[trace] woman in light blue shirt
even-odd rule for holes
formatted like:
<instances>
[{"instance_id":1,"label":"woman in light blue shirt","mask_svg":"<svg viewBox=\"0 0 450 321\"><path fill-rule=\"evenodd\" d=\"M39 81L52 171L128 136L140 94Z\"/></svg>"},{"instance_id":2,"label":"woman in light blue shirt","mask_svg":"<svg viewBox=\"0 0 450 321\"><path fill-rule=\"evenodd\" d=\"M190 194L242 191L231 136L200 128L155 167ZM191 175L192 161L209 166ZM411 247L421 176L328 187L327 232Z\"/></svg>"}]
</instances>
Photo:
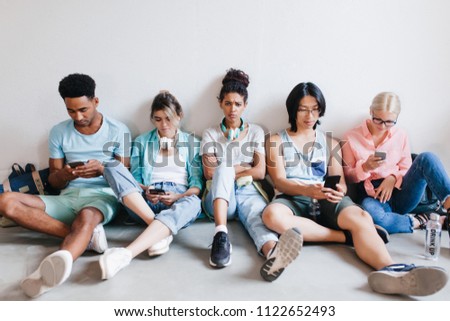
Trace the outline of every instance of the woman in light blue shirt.
<instances>
[{"instance_id":1,"label":"woman in light blue shirt","mask_svg":"<svg viewBox=\"0 0 450 321\"><path fill-rule=\"evenodd\" d=\"M168 92L162 92L155 97L152 105L150 119L157 128L136 138L131 153L131 173L123 165L112 163L105 167L104 176L120 200L125 206L131 217L148 226L138 238L125 248L115 248L109 249L100 258L100 266L102 270L102 279L112 278L115 274L129 264L134 257L146 250L150 257L166 253L173 239L172 235L176 235L179 230L187 226L195 220L201 212L201 202L198 196L203 188L203 175L199 153L199 141L191 134L179 130L179 123L183 115L182 109L176 98Z\"/></svg>"}]
</instances>

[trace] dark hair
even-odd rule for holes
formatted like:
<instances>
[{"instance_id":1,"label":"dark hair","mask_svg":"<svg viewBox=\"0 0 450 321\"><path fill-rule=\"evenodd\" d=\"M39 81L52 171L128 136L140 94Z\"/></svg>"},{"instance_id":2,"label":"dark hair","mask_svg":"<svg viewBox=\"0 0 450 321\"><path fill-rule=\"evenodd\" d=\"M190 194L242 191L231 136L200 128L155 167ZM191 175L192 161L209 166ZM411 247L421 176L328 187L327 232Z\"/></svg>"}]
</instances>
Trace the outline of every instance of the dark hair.
<instances>
[{"instance_id":1,"label":"dark hair","mask_svg":"<svg viewBox=\"0 0 450 321\"><path fill-rule=\"evenodd\" d=\"M225 95L229 93L236 93L240 95L244 98L244 102L246 103L248 98L248 93L247 88L249 84L249 76L244 72L240 70L230 68L227 72L225 76L222 81L222 85L223 85L218 97L217 97L220 103L223 100Z\"/></svg>"},{"instance_id":2,"label":"dark hair","mask_svg":"<svg viewBox=\"0 0 450 321\"><path fill-rule=\"evenodd\" d=\"M171 118L177 116L181 117L183 113L182 108L180 104L176 98L169 91L163 90L157 95L155 97L151 106L151 110L150 117L153 118L153 116L156 111L163 110Z\"/></svg>"},{"instance_id":3,"label":"dark hair","mask_svg":"<svg viewBox=\"0 0 450 321\"><path fill-rule=\"evenodd\" d=\"M90 76L78 73L74 73L67 76L60 81L58 90L60 94L63 99L68 98L75 98L85 96L92 100L95 96L95 90L96 84L94 80Z\"/></svg>"},{"instance_id":4,"label":"dark hair","mask_svg":"<svg viewBox=\"0 0 450 321\"><path fill-rule=\"evenodd\" d=\"M297 115L299 104L302 98L306 96L312 96L317 100L318 106L320 110L319 117L324 116L326 108L326 104L325 99L320 89L315 84L310 82L301 83L294 87L288 96L286 102L286 107L288 112L289 118L289 122L291 126L291 131L296 132L297 130L297 125L296 123L297 119ZM318 120L313 128L316 129L316 126L321 122Z\"/></svg>"}]
</instances>

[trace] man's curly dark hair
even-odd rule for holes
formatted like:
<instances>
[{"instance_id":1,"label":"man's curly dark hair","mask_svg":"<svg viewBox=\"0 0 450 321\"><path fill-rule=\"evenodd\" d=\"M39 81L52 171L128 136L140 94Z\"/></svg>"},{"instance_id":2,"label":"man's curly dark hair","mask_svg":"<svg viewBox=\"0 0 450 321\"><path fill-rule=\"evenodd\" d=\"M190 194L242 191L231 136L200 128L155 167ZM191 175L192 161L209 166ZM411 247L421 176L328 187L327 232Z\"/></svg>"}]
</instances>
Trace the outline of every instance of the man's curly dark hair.
<instances>
[{"instance_id":1,"label":"man's curly dark hair","mask_svg":"<svg viewBox=\"0 0 450 321\"><path fill-rule=\"evenodd\" d=\"M69 75L65 77L60 81L58 90L63 100L66 98L75 98L85 96L92 100L95 96L95 90L96 84L94 80L89 76L84 74L75 73Z\"/></svg>"}]
</instances>

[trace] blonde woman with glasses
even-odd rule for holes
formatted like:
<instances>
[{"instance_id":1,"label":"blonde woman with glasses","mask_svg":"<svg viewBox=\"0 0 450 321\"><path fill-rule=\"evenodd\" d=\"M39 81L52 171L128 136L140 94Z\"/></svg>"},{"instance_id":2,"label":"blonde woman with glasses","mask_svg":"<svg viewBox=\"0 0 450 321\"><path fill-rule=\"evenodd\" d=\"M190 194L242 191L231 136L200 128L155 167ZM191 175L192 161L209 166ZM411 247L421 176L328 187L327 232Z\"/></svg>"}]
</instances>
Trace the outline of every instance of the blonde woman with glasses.
<instances>
[{"instance_id":1,"label":"blonde woman with glasses","mask_svg":"<svg viewBox=\"0 0 450 321\"><path fill-rule=\"evenodd\" d=\"M428 152L418 154L413 163L407 133L396 125L401 109L400 100L396 94L389 92L383 92L375 96L370 107L371 118L366 120L357 127L347 132L344 137L343 156L346 165L344 169L347 180L351 183L358 183L362 207L372 215L374 223L383 227L390 233L411 233L418 228L424 229L426 224L430 217L430 213L408 214L418 206L427 185L442 203L442 207L447 211L447 215L441 216L440 221L444 229L448 229L448 214L450 207L450 180L441 162L437 156Z\"/></svg>"}]
</instances>

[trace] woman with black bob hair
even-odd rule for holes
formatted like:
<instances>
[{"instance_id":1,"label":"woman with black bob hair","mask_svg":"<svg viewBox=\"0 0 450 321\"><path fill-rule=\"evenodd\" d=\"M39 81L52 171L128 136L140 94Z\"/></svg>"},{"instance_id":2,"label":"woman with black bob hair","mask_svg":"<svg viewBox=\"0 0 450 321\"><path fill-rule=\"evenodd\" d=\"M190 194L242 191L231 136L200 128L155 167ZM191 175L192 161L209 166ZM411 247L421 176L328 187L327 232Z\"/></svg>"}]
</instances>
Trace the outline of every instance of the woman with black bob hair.
<instances>
[{"instance_id":1,"label":"woman with black bob hair","mask_svg":"<svg viewBox=\"0 0 450 321\"><path fill-rule=\"evenodd\" d=\"M388 294L429 295L436 292L446 285L447 279L446 271L438 267L417 267L413 265L395 264L384 243L388 241L388 234L383 228L374 226L371 216L352 201L346 194L347 189L343 173L339 143L336 139L327 139L325 133L318 129L319 119L325 112L325 100L319 88L312 83L300 83L292 90L287 99L286 104L291 127L271 136L267 145L267 160L268 172L279 194L266 208L263 213L263 221L268 228L280 234L290 229L297 229L306 242L332 242L345 243L353 246L358 257L364 262L376 270L369 275L369 284L374 291ZM324 187L326 176L340 176L340 180L334 186ZM277 277L277 264L268 262L269 269L265 273L269 276ZM320 206L320 216L309 210L316 207L317 202ZM337 150L338 155L334 156L329 152Z\"/></svg>"}]
</instances>

